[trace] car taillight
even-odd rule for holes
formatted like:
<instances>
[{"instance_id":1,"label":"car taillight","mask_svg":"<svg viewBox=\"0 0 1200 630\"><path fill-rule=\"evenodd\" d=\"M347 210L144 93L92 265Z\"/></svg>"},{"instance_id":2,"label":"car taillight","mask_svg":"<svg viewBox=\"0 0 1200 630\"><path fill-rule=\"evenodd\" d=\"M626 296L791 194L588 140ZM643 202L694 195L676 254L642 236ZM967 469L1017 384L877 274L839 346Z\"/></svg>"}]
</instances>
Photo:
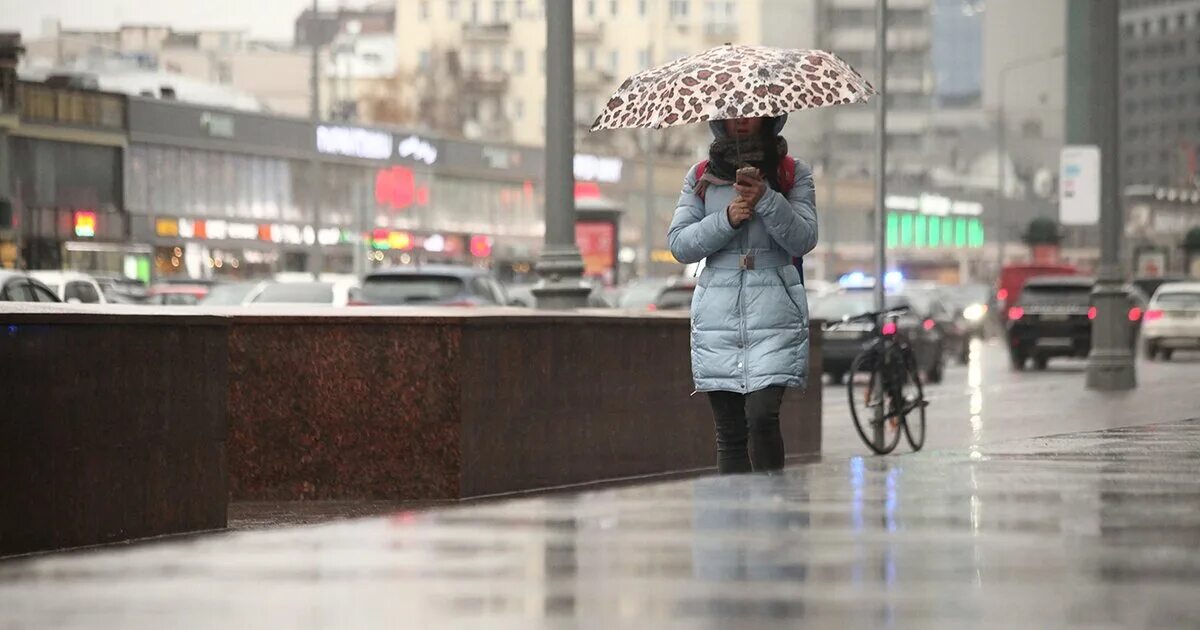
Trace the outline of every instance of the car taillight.
<instances>
[{"instance_id":1,"label":"car taillight","mask_svg":"<svg viewBox=\"0 0 1200 630\"><path fill-rule=\"evenodd\" d=\"M647 305L647 310L652 312L657 310L657 305L653 303Z\"/></svg>"},{"instance_id":2,"label":"car taillight","mask_svg":"<svg viewBox=\"0 0 1200 630\"><path fill-rule=\"evenodd\" d=\"M370 306L370 303L364 301L358 300L350 300L347 302L347 306Z\"/></svg>"},{"instance_id":3,"label":"car taillight","mask_svg":"<svg viewBox=\"0 0 1200 630\"><path fill-rule=\"evenodd\" d=\"M924 330L929 331L933 330L936 325L935 321L931 319L926 319L923 323Z\"/></svg>"},{"instance_id":4,"label":"car taillight","mask_svg":"<svg viewBox=\"0 0 1200 630\"><path fill-rule=\"evenodd\" d=\"M473 302L468 300L460 300L462 301L457 301L446 303L445 302L444 306L457 307L473 307L477 305Z\"/></svg>"},{"instance_id":5,"label":"car taillight","mask_svg":"<svg viewBox=\"0 0 1200 630\"><path fill-rule=\"evenodd\" d=\"M1024 309L1021 307L1010 307L1008 310L1008 320L1013 321L1020 320L1024 315Z\"/></svg>"},{"instance_id":6,"label":"car taillight","mask_svg":"<svg viewBox=\"0 0 1200 630\"><path fill-rule=\"evenodd\" d=\"M1007 289L1002 288L997 291L996 295L997 301L1002 302L1006 301L1008 298L1008 293Z\"/></svg>"},{"instance_id":7,"label":"car taillight","mask_svg":"<svg viewBox=\"0 0 1200 630\"><path fill-rule=\"evenodd\" d=\"M1098 313L1097 308L1093 306L1088 309L1087 316L1089 320L1095 320Z\"/></svg>"},{"instance_id":8,"label":"car taillight","mask_svg":"<svg viewBox=\"0 0 1200 630\"><path fill-rule=\"evenodd\" d=\"M1159 320L1163 318L1163 311L1158 309L1152 309L1146 311L1144 315L1144 321L1155 321Z\"/></svg>"},{"instance_id":9,"label":"car taillight","mask_svg":"<svg viewBox=\"0 0 1200 630\"><path fill-rule=\"evenodd\" d=\"M1139 307L1136 306L1131 308L1128 312L1128 318L1130 322L1136 322L1140 320L1144 311Z\"/></svg>"},{"instance_id":10,"label":"car taillight","mask_svg":"<svg viewBox=\"0 0 1200 630\"><path fill-rule=\"evenodd\" d=\"M897 332L898 328L896 322L884 322L881 333L885 336L894 336Z\"/></svg>"}]
</instances>

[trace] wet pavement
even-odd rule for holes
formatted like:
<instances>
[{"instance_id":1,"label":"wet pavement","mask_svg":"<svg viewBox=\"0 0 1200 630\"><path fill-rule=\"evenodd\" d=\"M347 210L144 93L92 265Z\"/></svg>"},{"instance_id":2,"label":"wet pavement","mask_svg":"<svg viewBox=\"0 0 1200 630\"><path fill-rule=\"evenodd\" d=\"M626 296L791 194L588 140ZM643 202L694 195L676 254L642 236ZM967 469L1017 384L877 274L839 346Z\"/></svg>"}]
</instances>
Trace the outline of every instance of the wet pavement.
<instances>
[{"instance_id":1,"label":"wet pavement","mask_svg":"<svg viewBox=\"0 0 1200 630\"><path fill-rule=\"evenodd\" d=\"M1179 422L974 446L966 449L882 458L832 457L773 476L709 477L584 493L567 493L296 528L273 529L0 562L0 627L78 628L619 627L789 627L804 623L820 627L1146 627L1179 628L1200 624L1200 421Z\"/></svg>"},{"instance_id":2,"label":"wet pavement","mask_svg":"<svg viewBox=\"0 0 1200 630\"><path fill-rule=\"evenodd\" d=\"M1064 359L1051 361L1048 371L1012 372L1004 345L999 340L974 343L968 366L948 364L943 383L926 385L926 395L931 403L927 411L927 449L960 449L1031 437L1119 427L1200 416L1200 353L1178 353L1173 362L1138 361L1139 388L1126 392L1096 392L1085 389L1086 361ZM845 386L824 385L822 454L829 457L868 453L852 427Z\"/></svg>"}]
</instances>

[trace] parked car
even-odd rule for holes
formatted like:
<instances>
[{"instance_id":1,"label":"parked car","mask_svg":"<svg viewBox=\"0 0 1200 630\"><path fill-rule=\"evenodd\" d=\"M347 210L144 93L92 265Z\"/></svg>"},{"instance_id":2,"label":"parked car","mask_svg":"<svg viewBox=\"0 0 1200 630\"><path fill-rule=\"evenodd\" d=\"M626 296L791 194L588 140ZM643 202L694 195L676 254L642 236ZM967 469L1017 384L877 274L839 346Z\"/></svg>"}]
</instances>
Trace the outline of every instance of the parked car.
<instances>
[{"instance_id":1,"label":"parked car","mask_svg":"<svg viewBox=\"0 0 1200 630\"><path fill-rule=\"evenodd\" d=\"M427 305L472 307L479 306L501 306L510 304L505 289L484 269L447 265L422 265L417 266L380 269L367 274L353 304L358 305L400 305L404 306Z\"/></svg>"},{"instance_id":2,"label":"parked car","mask_svg":"<svg viewBox=\"0 0 1200 630\"><path fill-rule=\"evenodd\" d=\"M828 374L834 383L842 383L854 359L872 339L873 324L867 323L845 323L845 319L875 310L873 291L864 289L842 290L813 299L810 309L810 319L825 321L822 351L824 373ZM929 382L936 383L942 380L945 362L942 346L942 335L909 296L902 293L893 293L886 296L887 309L909 309L897 320L899 330L912 347L918 363L918 368Z\"/></svg>"},{"instance_id":3,"label":"parked car","mask_svg":"<svg viewBox=\"0 0 1200 630\"><path fill-rule=\"evenodd\" d=\"M17 302L35 302L58 303L62 300L43 283L22 272L4 270L0 270L0 301Z\"/></svg>"},{"instance_id":4,"label":"parked car","mask_svg":"<svg viewBox=\"0 0 1200 630\"><path fill-rule=\"evenodd\" d=\"M153 305L177 305L190 306L198 304L209 292L209 287L201 285L169 284L152 286L147 292L147 296L143 303Z\"/></svg>"},{"instance_id":5,"label":"parked car","mask_svg":"<svg viewBox=\"0 0 1200 630\"><path fill-rule=\"evenodd\" d=\"M353 281L321 282L317 281L305 282L268 282L260 283L248 296L244 303L252 306L270 304L302 305L343 307L350 304L352 290L357 288L357 282Z\"/></svg>"},{"instance_id":6,"label":"parked car","mask_svg":"<svg viewBox=\"0 0 1200 630\"><path fill-rule=\"evenodd\" d=\"M909 298L917 315L922 318L922 325L925 330L933 334L938 348L945 356L955 358L961 365L968 362L970 335L967 328L961 324L959 315L946 299L943 286L932 283L920 282L911 282L905 284L899 293Z\"/></svg>"},{"instance_id":7,"label":"parked car","mask_svg":"<svg viewBox=\"0 0 1200 630\"><path fill-rule=\"evenodd\" d=\"M60 298L63 302L97 304L108 303L99 284L91 277L81 272L48 270L46 271L32 271L28 272L30 276L40 281Z\"/></svg>"},{"instance_id":8,"label":"parked car","mask_svg":"<svg viewBox=\"0 0 1200 630\"><path fill-rule=\"evenodd\" d=\"M1021 371L1030 359L1037 370L1045 370L1049 359L1059 357L1085 358L1091 350L1092 332L1092 321L1098 315L1092 301L1094 278L1082 276L1040 276L1027 281L1014 305L1007 310L1007 337L1012 367ZM1129 321L1131 342L1135 343L1145 305L1144 295L1131 285L1126 288L1128 303L1124 316Z\"/></svg>"},{"instance_id":9,"label":"parked car","mask_svg":"<svg viewBox=\"0 0 1200 630\"><path fill-rule=\"evenodd\" d=\"M672 277L670 278L654 278L644 279L629 285L622 294L618 303L619 308L635 310L689 310L693 294L697 285L697 279L689 277Z\"/></svg>"},{"instance_id":10,"label":"parked car","mask_svg":"<svg viewBox=\"0 0 1200 630\"><path fill-rule=\"evenodd\" d=\"M1181 275L1168 275L1170 276L1147 277L1137 277L1131 283L1147 296L1155 295L1159 288L1167 284L1182 282L1188 282L1188 277Z\"/></svg>"},{"instance_id":11,"label":"parked car","mask_svg":"<svg viewBox=\"0 0 1200 630\"><path fill-rule=\"evenodd\" d=\"M252 295L261 287L262 282L252 282L254 281L212 285L204 297L198 303L203 306L233 306L246 304Z\"/></svg>"},{"instance_id":12,"label":"parked car","mask_svg":"<svg viewBox=\"0 0 1200 630\"><path fill-rule=\"evenodd\" d=\"M146 284L139 280L130 278L117 274L94 274L93 277L101 289L102 293L108 302L126 304L140 304L144 302L148 290Z\"/></svg>"},{"instance_id":13,"label":"parked car","mask_svg":"<svg viewBox=\"0 0 1200 630\"><path fill-rule=\"evenodd\" d=\"M1152 361L1160 358L1169 361L1176 350L1191 349L1200 349L1200 283L1191 282L1162 284L1150 301L1144 315L1141 335L1147 357Z\"/></svg>"}]
</instances>

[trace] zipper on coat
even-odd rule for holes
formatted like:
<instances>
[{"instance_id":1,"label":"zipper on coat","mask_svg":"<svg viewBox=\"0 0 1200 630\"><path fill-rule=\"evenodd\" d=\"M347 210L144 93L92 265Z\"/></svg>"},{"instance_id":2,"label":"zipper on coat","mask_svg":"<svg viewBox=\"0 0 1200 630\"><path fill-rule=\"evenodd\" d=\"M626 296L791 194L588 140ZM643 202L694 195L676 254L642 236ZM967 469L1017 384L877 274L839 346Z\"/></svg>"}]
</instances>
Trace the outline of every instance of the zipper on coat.
<instances>
[{"instance_id":1,"label":"zipper on coat","mask_svg":"<svg viewBox=\"0 0 1200 630\"><path fill-rule=\"evenodd\" d=\"M748 346L745 305L745 291L747 270L744 269L739 271L740 279L740 284L738 300L738 311L741 343L739 349L739 359L738 363L743 382L743 393L749 393L748 388L747 364L748 362Z\"/></svg>"}]
</instances>

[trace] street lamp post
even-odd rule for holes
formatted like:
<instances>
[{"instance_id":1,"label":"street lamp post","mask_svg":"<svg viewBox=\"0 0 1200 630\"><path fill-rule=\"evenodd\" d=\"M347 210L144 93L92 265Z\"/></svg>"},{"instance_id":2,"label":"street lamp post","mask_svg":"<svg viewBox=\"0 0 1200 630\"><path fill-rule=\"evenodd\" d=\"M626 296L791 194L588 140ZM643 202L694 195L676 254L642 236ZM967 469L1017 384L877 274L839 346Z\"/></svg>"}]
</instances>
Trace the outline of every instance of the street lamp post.
<instances>
[{"instance_id":1,"label":"street lamp post","mask_svg":"<svg viewBox=\"0 0 1200 630\"><path fill-rule=\"evenodd\" d=\"M887 149L887 25L888 19L887 0L878 0L876 8L876 52L877 74L876 81L877 95L875 126L876 135L874 220L875 254L875 277L874 295L875 309L882 314L885 306L886 248L886 179ZM873 440L876 446L882 448L885 443L884 404L876 404ZM878 389L870 394L877 401L882 401L882 379L872 379ZM877 324L883 326L882 316Z\"/></svg>"},{"instance_id":2,"label":"street lamp post","mask_svg":"<svg viewBox=\"0 0 1200 630\"><path fill-rule=\"evenodd\" d=\"M533 291L539 308L550 309L585 307L591 289L582 283L583 264L575 239L574 177L573 172L574 146L574 41L572 2L545 2L546 27L547 31L545 197L545 228L544 245L536 268L541 279Z\"/></svg>"},{"instance_id":3,"label":"street lamp post","mask_svg":"<svg viewBox=\"0 0 1200 630\"><path fill-rule=\"evenodd\" d=\"M1081 35L1086 37L1087 60L1077 60L1087 73L1087 131L1091 141L1099 147L1101 155L1101 199L1100 206L1101 256L1093 298L1096 314L1092 328L1092 346L1087 369L1086 384L1089 389L1110 391L1136 388L1136 372L1131 341L1132 332L1128 319L1129 302L1120 265L1120 251L1123 217L1120 194L1119 125L1119 56L1118 52L1120 0L1075 0L1070 10L1091 12L1081 24Z\"/></svg>"},{"instance_id":4,"label":"street lamp post","mask_svg":"<svg viewBox=\"0 0 1200 630\"><path fill-rule=\"evenodd\" d=\"M1045 54L1014 60L1001 68L998 79L998 114L997 129L998 133L997 150L997 252L996 271L998 275L1003 268L1006 256L1006 245L1010 229L1008 225L1007 200L1007 131L1006 90L1008 72L1061 57L1065 55L1064 49L1057 48Z\"/></svg>"}]
</instances>

